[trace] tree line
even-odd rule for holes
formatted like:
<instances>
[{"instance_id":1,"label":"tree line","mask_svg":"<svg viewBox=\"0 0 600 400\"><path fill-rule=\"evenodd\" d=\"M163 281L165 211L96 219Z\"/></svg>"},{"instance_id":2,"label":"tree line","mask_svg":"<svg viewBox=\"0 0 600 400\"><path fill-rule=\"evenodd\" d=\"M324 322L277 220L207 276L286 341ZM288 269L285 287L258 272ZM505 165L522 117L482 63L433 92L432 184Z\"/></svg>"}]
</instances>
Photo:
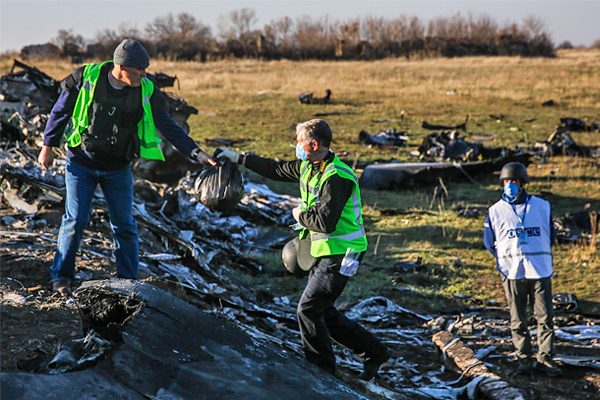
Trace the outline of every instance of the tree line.
<instances>
[{"instance_id":1,"label":"tree line","mask_svg":"<svg viewBox=\"0 0 600 400\"><path fill-rule=\"evenodd\" d=\"M258 19L254 10L245 8L222 15L219 19L216 34L207 26L188 13L172 14L157 17L145 26L143 31L125 24L114 30L106 29L97 33L94 39L87 40L70 30L62 29L48 44L27 46L20 51L23 59L40 58L65 58L80 61L87 59L111 59L113 50L124 37L135 38L145 46L151 57L171 60L206 61L230 57L245 58L302 60L307 59L377 59L389 57L454 57L480 55L490 56L507 55L552 57L555 47L541 20L533 16L526 18L521 24L509 23L501 26L487 15L476 17L457 14L450 17L439 17L426 23L417 17L402 15L396 18L374 17L370 16L342 21L333 19L328 16L316 18L304 16L293 19L285 16L269 22L260 29L255 29ZM561 47L569 47L567 41Z\"/></svg>"}]
</instances>

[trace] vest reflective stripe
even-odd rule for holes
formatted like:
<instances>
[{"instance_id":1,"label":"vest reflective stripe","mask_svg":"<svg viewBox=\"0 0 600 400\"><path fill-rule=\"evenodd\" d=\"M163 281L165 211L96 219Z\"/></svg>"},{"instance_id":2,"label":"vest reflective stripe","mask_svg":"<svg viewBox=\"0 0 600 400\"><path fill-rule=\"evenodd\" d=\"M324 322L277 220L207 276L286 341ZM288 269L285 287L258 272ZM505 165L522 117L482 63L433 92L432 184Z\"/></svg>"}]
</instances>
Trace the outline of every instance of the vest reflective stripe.
<instances>
[{"instance_id":1,"label":"vest reflective stripe","mask_svg":"<svg viewBox=\"0 0 600 400\"><path fill-rule=\"evenodd\" d=\"M85 130L89 127L88 110L92 106L96 85L98 81L102 67L112 61L108 61L100 64L86 64L82 79L82 85L78 95L71 120L65 129L65 133L67 136L67 142L70 147L76 147L80 145L82 140L81 136ZM141 86L142 96L143 117L138 124L138 136L140 140L140 156L145 158L152 159L164 160L164 156L159 145L161 141L158 136L153 117L150 101L154 88L154 86L149 79L143 77Z\"/></svg>"},{"instance_id":2,"label":"vest reflective stripe","mask_svg":"<svg viewBox=\"0 0 600 400\"><path fill-rule=\"evenodd\" d=\"M344 254L348 248L352 248L359 252L367 250L367 240L362 218L362 209L358 184L358 179L352 170L335 156L323 171L310 178L312 167L309 161L302 162L301 169L300 189L302 198L302 209L306 210L310 207L319 203L319 195L321 184L333 175L337 174L344 179L348 179L354 182L354 189L343 210L334 232L330 234L315 232L305 230L300 234L303 239L309 232L311 236L311 256L316 257Z\"/></svg>"},{"instance_id":3,"label":"vest reflective stripe","mask_svg":"<svg viewBox=\"0 0 600 400\"><path fill-rule=\"evenodd\" d=\"M553 259L550 244L550 205L547 201L531 196L528 202L523 227L512 206L501 199L489 209L489 217L496 239L497 261L497 269L509 279L539 279L548 277L553 274ZM527 233L528 244L520 244L517 230L524 229ZM522 207L518 207L519 215L522 215Z\"/></svg>"},{"instance_id":4,"label":"vest reflective stripe","mask_svg":"<svg viewBox=\"0 0 600 400\"><path fill-rule=\"evenodd\" d=\"M364 228L365 227L360 227L362 228L358 231L344 235L338 236L332 236L328 234L322 233L312 233L311 235L311 239L313 240L330 239L338 239L345 240L349 241L354 240L366 235Z\"/></svg>"},{"instance_id":5,"label":"vest reflective stripe","mask_svg":"<svg viewBox=\"0 0 600 400\"><path fill-rule=\"evenodd\" d=\"M326 172L328 168L335 168L339 170L344 171L350 177L351 177L355 184L358 184L358 179L354 172L349 168L347 168L346 169L345 164L342 163L343 166L332 165L327 168L326 167Z\"/></svg>"},{"instance_id":6,"label":"vest reflective stripe","mask_svg":"<svg viewBox=\"0 0 600 400\"><path fill-rule=\"evenodd\" d=\"M507 259L518 257L522 256L520 255L529 256L548 255L552 255L552 253L551 252L522 252L522 253L515 255L505 255L498 258Z\"/></svg>"}]
</instances>

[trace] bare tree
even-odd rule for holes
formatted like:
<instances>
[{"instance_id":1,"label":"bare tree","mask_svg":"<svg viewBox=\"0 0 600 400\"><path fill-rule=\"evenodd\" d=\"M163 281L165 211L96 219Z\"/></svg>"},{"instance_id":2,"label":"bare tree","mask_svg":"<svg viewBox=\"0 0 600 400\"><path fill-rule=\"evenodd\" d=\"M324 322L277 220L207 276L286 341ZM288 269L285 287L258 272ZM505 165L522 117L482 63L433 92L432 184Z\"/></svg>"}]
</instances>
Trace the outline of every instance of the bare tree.
<instances>
[{"instance_id":1,"label":"bare tree","mask_svg":"<svg viewBox=\"0 0 600 400\"><path fill-rule=\"evenodd\" d=\"M118 39L122 40L126 38L131 38L140 41L142 40L142 34L137 27L137 25L129 25L129 23L121 23L118 27L117 31Z\"/></svg>"},{"instance_id":2,"label":"bare tree","mask_svg":"<svg viewBox=\"0 0 600 400\"><path fill-rule=\"evenodd\" d=\"M286 16L272 21L263 27L263 33L265 37L266 46L269 47L272 57L280 57L293 58L294 49L293 40L293 31L292 31L294 24L292 19Z\"/></svg>"},{"instance_id":3,"label":"bare tree","mask_svg":"<svg viewBox=\"0 0 600 400\"><path fill-rule=\"evenodd\" d=\"M96 33L94 37L94 41L98 43L100 43L110 41L117 41L119 38L119 36L115 30L105 29L104 30L98 31Z\"/></svg>"},{"instance_id":4,"label":"bare tree","mask_svg":"<svg viewBox=\"0 0 600 400\"><path fill-rule=\"evenodd\" d=\"M393 40L398 42L409 38L409 32L410 18L406 15L401 15L393 20L394 32Z\"/></svg>"},{"instance_id":5,"label":"bare tree","mask_svg":"<svg viewBox=\"0 0 600 400\"><path fill-rule=\"evenodd\" d=\"M146 49L151 57L156 55L151 44L143 41L142 34L136 25L130 25L127 23L123 23L118 26L117 30L106 29L96 32L93 43L88 46L88 55L92 52L94 57L105 60L113 57L114 50L123 39L128 38L135 39L143 43Z\"/></svg>"},{"instance_id":6,"label":"bare tree","mask_svg":"<svg viewBox=\"0 0 600 400\"><path fill-rule=\"evenodd\" d=\"M334 42L331 34L332 28L327 15L314 22L310 16L304 16L297 19L295 27L294 37L301 57L306 58L331 58L334 54Z\"/></svg>"},{"instance_id":7,"label":"bare tree","mask_svg":"<svg viewBox=\"0 0 600 400\"><path fill-rule=\"evenodd\" d=\"M372 46L376 53L382 56L386 56L397 55L400 41L398 33L398 26L394 20L390 20L382 17L376 17L368 16L361 23L360 36Z\"/></svg>"},{"instance_id":8,"label":"bare tree","mask_svg":"<svg viewBox=\"0 0 600 400\"><path fill-rule=\"evenodd\" d=\"M461 16L460 12L450 18L448 22L448 29L446 35L447 38L452 40L459 41L465 39L469 36L469 25L465 17Z\"/></svg>"},{"instance_id":9,"label":"bare tree","mask_svg":"<svg viewBox=\"0 0 600 400\"><path fill-rule=\"evenodd\" d=\"M427 34L429 37L446 38L449 36L449 22L447 18L443 17L437 17L429 22L427 30Z\"/></svg>"},{"instance_id":10,"label":"bare tree","mask_svg":"<svg viewBox=\"0 0 600 400\"><path fill-rule=\"evenodd\" d=\"M219 31L219 35L223 40L240 39L245 35L250 32L258 20L256 16L255 10L244 8L245 9L231 11L229 14L220 16L218 25Z\"/></svg>"},{"instance_id":11,"label":"bare tree","mask_svg":"<svg viewBox=\"0 0 600 400\"><path fill-rule=\"evenodd\" d=\"M386 19L382 17L377 17L369 16L361 21L360 28L360 36L365 40L374 43L379 43L384 41L389 38L391 32L386 32L386 28L390 29L390 24Z\"/></svg>"},{"instance_id":12,"label":"bare tree","mask_svg":"<svg viewBox=\"0 0 600 400\"><path fill-rule=\"evenodd\" d=\"M333 25L334 30L337 30L336 35L339 39L354 43L355 43L361 40L360 33L360 23L359 19L351 19L351 20L337 24Z\"/></svg>"},{"instance_id":13,"label":"bare tree","mask_svg":"<svg viewBox=\"0 0 600 400\"><path fill-rule=\"evenodd\" d=\"M51 42L61 49L61 57L68 57L79 56L80 50L84 45L84 40L82 36L74 34L72 29L67 30L63 29L58 31L57 37L53 38Z\"/></svg>"},{"instance_id":14,"label":"bare tree","mask_svg":"<svg viewBox=\"0 0 600 400\"><path fill-rule=\"evenodd\" d=\"M193 59L205 52L210 36L210 28L197 21L193 16L187 13L180 13L175 17L171 12L164 16L155 18L154 21L148 24L145 29L148 36L156 42L157 52L170 59Z\"/></svg>"},{"instance_id":15,"label":"bare tree","mask_svg":"<svg viewBox=\"0 0 600 400\"><path fill-rule=\"evenodd\" d=\"M545 24L541 18L531 15L523 21L523 31L527 38L528 39L535 39L539 37L544 33L543 31Z\"/></svg>"},{"instance_id":16,"label":"bare tree","mask_svg":"<svg viewBox=\"0 0 600 400\"><path fill-rule=\"evenodd\" d=\"M245 8L240 10L235 10L226 15L220 15L218 23L219 35L227 52L234 55L243 57L252 53L252 55L257 55L257 47L263 47L258 43L262 43L262 37L261 32L252 30L257 21L255 10Z\"/></svg>"},{"instance_id":17,"label":"bare tree","mask_svg":"<svg viewBox=\"0 0 600 400\"><path fill-rule=\"evenodd\" d=\"M496 36L498 31L498 25L494 22L490 16L484 14L475 19L471 15L469 18L469 34L472 42L490 45L492 44Z\"/></svg>"},{"instance_id":18,"label":"bare tree","mask_svg":"<svg viewBox=\"0 0 600 400\"><path fill-rule=\"evenodd\" d=\"M238 37L241 37L251 31L256 22L258 21L255 10L245 8L243 9L230 12L230 18Z\"/></svg>"},{"instance_id":19,"label":"bare tree","mask_svg":"<svg viewBox=\"0 0 600 400\"><path fill-rule=\"evenodd\" d=\"M293 23L292 19L286 16L287 17L281 17L280 19L272 21L263 28L265 35L269 37L274 45L279 46L283 46L286 44L291 44Z\"/></svg>"},{"instance_id":20,"label":"bare tree","mask_svg":"<svg viewBox=\"0 0 600 400\"><path fill-rule=\"evenodd\" d=\"M210 35L210 28L197 21L193 16L187 13L181 13L175 17L170 13L162 17L156 17L153 22L149 23L146 27L146 31L149 37L156 40L169 41L177 40L184 41L196 40Z\"/></svg>"},{"instance_id":21,"label":"bare tree","mask_svg":"<svg viewBox=\"0 0 600 400\"><path fill-rule=\"evenodd\" d=\"M425 28L421 20L417 17L412 16L409 20L407 30L407 34L408 38L413 40L416 39L422 39L425 35Z\"/></svg>"},{"instance_id":22,"label":"bare tree","mask_svg":"<svg viewBox=\"0 0 600 400\"><path fill-rule=\"evenodd\" d=\"M508 23L508 24L500 28L499 33L500 37L508 37L515 41L519 40L526 41L526 36L522 29L515 23Z\"/></svg>"}]
</instances>

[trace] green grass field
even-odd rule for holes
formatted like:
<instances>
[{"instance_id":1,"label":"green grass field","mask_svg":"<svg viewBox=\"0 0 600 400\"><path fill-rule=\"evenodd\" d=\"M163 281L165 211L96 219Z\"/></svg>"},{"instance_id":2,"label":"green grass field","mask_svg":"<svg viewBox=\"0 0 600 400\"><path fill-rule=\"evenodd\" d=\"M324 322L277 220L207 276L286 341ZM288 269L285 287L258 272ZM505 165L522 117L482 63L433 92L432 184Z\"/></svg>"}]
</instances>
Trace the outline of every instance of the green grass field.
<instances>
[{"instance_id":1,"label":"green grass field","mask_svg":"<svg viewBox=\"0 0 600 400\"><path fill-rule=\"evenodd\" d=\"M204 146L205 139L223 137L242 141L231 150L285 159L294 159L295 131L289 127L324 113L334 132L334 150L348 158L364 161L393 158L415 162L408 152L414 150L429 132L420 127L423 121L448 125L461 123L469 115L465 138L476 135L493 135L494 139L483 143L489 147L527 145L548 139L564 116L578 118L589 124L600 119L600 50L563 50L553 59L515 57L436 59L393 59L370 62L273 61L235 60L206 63L153 61L148 71L178 75L181 89L167 88L198 109L200 113L189 117L190 133L210 154L215 148ZM456 294L503 302L504 296L494 261L482 244L484 216L472 219L458 218L457 207L485 210L499 198L501 191L496 174L477 183L447 183L448 197L433 199L434 188L390 192L362 191L363 208L370 246L363 266L344 291L343 300L354 301L376 295L386 296L401 304L426 312L463 304ZM548 192L555 218L580 210L589 202L593 211L600 212L600 160L560 156L534 161L528 168L532 181L527 190L532 193ZM556 277L553 281L555 293L566 292L576 294L584 311L600 312L600 256L597 246L576 243L554 247ZM372 133L391 128L406 132L411 138L406 148L367 148L358 143L358 134L362 129ZM268 273L256 276L242 276L278 296L288 295L295 300L304 286L294 277L275 277ZM301 105L296 97L306 90L323 97L326 88L332 90L333 103L325 106ZM34 65L56 79L65 77L76 66L65 63L45 61ZM600 134L595 131L572 134L578 145L600 146ZM282 269L278 253L262 256L267 271ZM395 265L401 261L415 261L421 258L423 266L412 272L401 272ZM274 190L294 195L299 194L296 185L268 183ZM2 75L12 67L12 59L4 57L0 64ZM541 106L547 99L556 102L552 107ZM373 120L390 119L379 124Z\"/></svg>"}]
</instances>

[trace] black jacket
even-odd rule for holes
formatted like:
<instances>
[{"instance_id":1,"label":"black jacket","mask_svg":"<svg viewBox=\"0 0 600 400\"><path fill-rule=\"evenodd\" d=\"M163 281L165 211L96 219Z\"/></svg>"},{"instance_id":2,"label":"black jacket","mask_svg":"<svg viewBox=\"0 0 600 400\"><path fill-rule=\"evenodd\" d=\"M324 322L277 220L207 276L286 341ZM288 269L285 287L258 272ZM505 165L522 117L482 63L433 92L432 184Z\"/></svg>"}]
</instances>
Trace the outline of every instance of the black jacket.
<instances>
[{"instance_id":1,"label":"black jacket","mask_svg":"<svg viewBox=\"0 0 600 400\"><path fill-rule=\"evenodd\" d=\"M334 232L345 205L352 194L354 187L354 182L335 174L322 183L319 195L320 203L300 214L300 223L310 231L322 233L330 233ZM288 161L278 161L250 154L240 156L240 164L265 177L273 180L287 182L300 182L302 160ZM321 163L333 160L334 155L331 151L322 162L312 165L311 177L320 171Z\"/></svg>"}]
</instances>

